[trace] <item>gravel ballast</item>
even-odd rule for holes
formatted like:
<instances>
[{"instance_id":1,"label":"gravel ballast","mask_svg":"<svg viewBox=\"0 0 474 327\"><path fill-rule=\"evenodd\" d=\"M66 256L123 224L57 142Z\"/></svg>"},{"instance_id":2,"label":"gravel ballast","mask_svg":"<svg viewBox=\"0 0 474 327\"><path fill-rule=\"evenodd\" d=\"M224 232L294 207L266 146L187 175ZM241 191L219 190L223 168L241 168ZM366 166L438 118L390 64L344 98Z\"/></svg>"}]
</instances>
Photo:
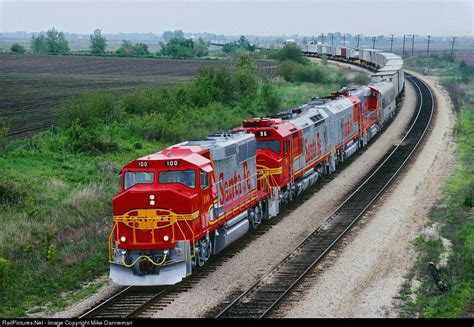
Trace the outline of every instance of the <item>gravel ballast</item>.
<instances>
[{"instance_id":1,"label":"gravel ballast","mask_svg":"<svg viewBox=\"0 0 474 327\"><path fill-rule=\"evenodd\" d=\"M275 315L287 317L397 317L398 293L405 280L404 276L414 264L415 258L412 242L420 233L427 220L430 208L440 198L442 186L453 169L455 146L452 136L452 128L455 118L446 92L437 84L436 80L421 76L423 80L427 81L435 93L438 109L432 130L416 157L416 161L409 165L400 178L363 218L357 232L352 232L343 240L343 244L323 263L325 270L313 272L298 288L294 295L288 298Z\"/></svg>"}]
</instances>

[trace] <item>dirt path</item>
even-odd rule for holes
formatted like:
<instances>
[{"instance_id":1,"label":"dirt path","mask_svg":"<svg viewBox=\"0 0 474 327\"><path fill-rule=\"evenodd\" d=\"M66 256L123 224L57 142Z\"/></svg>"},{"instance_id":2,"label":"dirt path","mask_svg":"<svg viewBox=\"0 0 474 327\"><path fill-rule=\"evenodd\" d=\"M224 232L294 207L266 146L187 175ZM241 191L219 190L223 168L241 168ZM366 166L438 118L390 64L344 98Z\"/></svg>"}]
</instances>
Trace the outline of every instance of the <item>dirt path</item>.
<instances>
[{"instance_id":1,"label":"dirt path","mask_svg":"<svg viewBox=\"0 0 474 327\"><path fill-rule=\"evenodd\" d=\"M455 145L452 136L452 128L455 118L448 95L439 85L435 79L419 76L428 82L435 93L438 109L431 133L419 152L414 163L405 169L403 175L376 204L374 208L364 216L355 233L353 232L344 239L342 245L324 261L324 271L315 271L288 300L291 306L282 306L276 316L298 317L397 317L397 296L404 281L404 276L412 266L415 258L411 243L419 234L426 221L430 208L441 195L441 187L453 170Z\"/></svg>"}]
</instances>

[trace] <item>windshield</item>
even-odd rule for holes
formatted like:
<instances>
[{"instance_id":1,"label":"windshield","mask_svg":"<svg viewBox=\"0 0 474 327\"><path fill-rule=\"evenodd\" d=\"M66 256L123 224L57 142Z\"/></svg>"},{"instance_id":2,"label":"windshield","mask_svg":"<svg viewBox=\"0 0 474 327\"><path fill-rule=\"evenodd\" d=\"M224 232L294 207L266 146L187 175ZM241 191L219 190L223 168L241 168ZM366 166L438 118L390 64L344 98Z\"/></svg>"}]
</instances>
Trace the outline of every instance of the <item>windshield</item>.
<instances>
[{"instance_id":1,"label":"windshield","mask_svg":"<svg viewBox=\"0 0 474 327\"><path fill-rule=\"evenodd\" d=\"M257 140L257 149L269 149L279 154L280 152L280 142L277 140Z\"/></svg>"},{"instance_id":2,"label":"windshield","mask_svg":"<svg viewBox=\"0 0 474 327\"><path fill-rule=\"evenodd\" d=\"M171 171L161 172L159 175L159 183L163 184L172 183L180 183L187 186L191 188L195 188L195 182L196 178L194 170L186 170L182 171Z\"/></svg>"},{"instance_id":3,"label":"windshield","mask_svg":"<svg viewBox=\"0 0 474 327\"><path fill-rule=\"evenodd\" d=\"M126 172L124 178L124 189L126 190L137 184L152 184L154 180L154 174L150 172Z\"/></svg>"}]
</instances>

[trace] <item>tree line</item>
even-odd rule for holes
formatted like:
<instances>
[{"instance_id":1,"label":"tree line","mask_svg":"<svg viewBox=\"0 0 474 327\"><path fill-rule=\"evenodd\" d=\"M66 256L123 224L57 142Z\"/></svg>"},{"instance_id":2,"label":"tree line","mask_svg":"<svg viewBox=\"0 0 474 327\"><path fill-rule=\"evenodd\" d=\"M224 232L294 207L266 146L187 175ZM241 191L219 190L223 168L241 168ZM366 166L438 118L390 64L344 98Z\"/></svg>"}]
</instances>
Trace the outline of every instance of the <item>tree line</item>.
<instances>
[{"instance_id":1,"label":"tree line","mask_svg":"<svg viewBox=\"0 0 474 327\"><path fill-rule=\"evenodd\" d=\"M185 39L183 31L167 31L162 34L166 43L160 42L161 50L155 54L161 56L169 56L175 58L185 58L202 57L208 55L208 45L201 37L196 41L189 39ZM40 54L63 55L69 54L71 50L63 32L52 28L45 33L42 32L37 35L33 34L31 41L31 52L35 54ZM143 43L137 43L133 44L127 40L123 40L121 46L113 52L106 52L107 40L102 34L100 29L96 29L90 36L90 53L93 55L107 55L105 54L120 56L147 56L152 55L149 50L148 45ZM21 45L15 42L10 49L12 53L23 54L27 50Z\"/></svg>"},{"instance_id":2,"label":"tree line","mask_svg":"<svg viewBox=\"0 0 474 327\"><path fill-rule=\"evenodd\" d=\"M154 54L150 52L147 44L141 43L132 44L129 40L123 40L121 46L113 52L106 51L107 45L107 40L102 34L100 29L96 29L90 36L90 54L95 55L137 56L163 56L175 58L186 58L203 57L209 55L209 44L201 38L197 40L186 38L182 30L170 31L165 31L162 36L164 42L160 42L160 51ZM40 54L63 55L69 54L71 50L63 32L52 28L46 32L42 32L37 35L33 34L31 41L31 52L35 54ZM256 51L256 46L251 44L243 35L239 40L227 43L223 45L222 50L225 54L237 53L241 55ZM15 43L10 48L12 53L22 54L27 51L22 45Z\"/></svg>"}]
</instances>

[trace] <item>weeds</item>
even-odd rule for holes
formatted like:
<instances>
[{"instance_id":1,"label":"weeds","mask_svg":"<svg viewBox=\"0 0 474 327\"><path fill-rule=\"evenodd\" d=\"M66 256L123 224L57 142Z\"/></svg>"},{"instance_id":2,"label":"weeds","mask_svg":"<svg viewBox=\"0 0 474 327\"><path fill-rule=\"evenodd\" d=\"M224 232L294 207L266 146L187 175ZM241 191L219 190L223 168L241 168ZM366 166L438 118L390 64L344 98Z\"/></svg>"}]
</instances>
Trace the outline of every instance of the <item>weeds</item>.
<instances>
[{"instance_id":1,"label":"weeds","mask_svg":"<svg viewBox=\"0 0 474 327\"><path fill-rule=\"evenodd\" d=\"M129 94L116 97L104 94L92 93L66 101L62 106L60 124L54 133L43 133L35 137L31 145L26 141L18 141L9 145L8 156L0 158L0 218L2 225L0 232L0 256L9 262L8 269L0 269L4 282L4 297L0 303L0 317L17 317L27 315L29 308L51 302L58 308L58 295L65 291L79 290L83 281L94 279L107 271L107 240L111 227L111 200L120 190L120 168L131 160L159 150L170 144L190 139L201 138L214 132L238 126L245 118L267 115L286 106L302 104L312 96L326 94L334 90L335 85L309 84L293 85L283 81L261 81L256 78L255 68L248 59L242 59L234 71L224 68L215 70L203 69L194 81L159 90L141 89Z\"/></svg>"},{"instance_id":2,"label":"weeds","mask_svg":"<svg viewBox=\"0 0 474 327\"><path fill-rule=\"evenodd\" d=\"M437 74L444 77L443 82L451 96L455 108L459 115L458 125L455 129L458 147L458 158L455 173L448 180L444 188L444 194L439 204L431 210L430 217L431 223L439 226L440 237L448 240L452 243L446 266L439 267L440 278L448 284L448 290L441 293L434 285L426 270L427 263L431 261L438 262L441 253L446 251L441 241L422 238L418 238L416 242L416 248L419 255L415 268L411 273L413 277L421 281L420 287L414 290L409 290L412 297L405 296L408 290L404 290L405 303L401 309L400 316L411 317L415 316L424 317L460 317L474 299L474 211L473 206L474 184L474 148L472 147L474 131L474 91L472 91L472 83L461 85L457 83L460 72L452 62L433 57L429 57L426 63L432 69L438 69ZM416 63L420 59L412 59Z\"/></svg>"}]
</instances>

